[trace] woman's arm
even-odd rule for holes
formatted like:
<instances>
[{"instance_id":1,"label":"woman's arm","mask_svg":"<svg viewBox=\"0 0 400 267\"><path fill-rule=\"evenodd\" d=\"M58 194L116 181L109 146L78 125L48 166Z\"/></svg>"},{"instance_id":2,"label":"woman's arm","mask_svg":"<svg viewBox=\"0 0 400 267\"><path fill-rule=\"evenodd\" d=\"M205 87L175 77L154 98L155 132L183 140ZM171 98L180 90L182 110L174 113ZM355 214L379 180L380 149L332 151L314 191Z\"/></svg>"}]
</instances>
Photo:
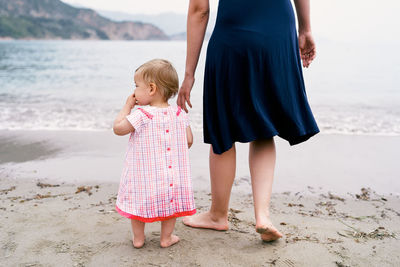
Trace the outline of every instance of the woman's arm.
<instances>
[{"instance_id":1,"label":"woman's arm","mask_svg":"<svg viewBox=\"0 0 400 267\"><path fill-rule=\"evenodd\" d=\"M114 122L113 126L113 130L116 135L125 135L134 131L135 130L132 125L126 118L126 116L130 114L132 109L135 105L136 101L134 94L131 94L127 99L126 103L122 109L117 116L117 117Z\"/></svg>"},{"instance_id":2,"label":"woman's arm","mask_svg":"<svg viewBox=\"0 0 400 267\"><path fill-rule=\"evenodd\" d=\"M295 5L297 14L299 29L299 33L302 32L311 32L310 15L310 0L294 0Z\"/></svg>"},{"instance_id":3,"label":"woman's arm","mask_svg":"<svg viewBox=\"0 0 400 267\"><path fill-rule=\"evenodd\" d=\"M300 52L304 67L308 67L312 61L316 56L316 50L315 43L312 36L310 18L310 0L294 0L295 5L297 14L299 31L299 44Z\"/></svg>"},{"instance_id":4,"label":"woman's arm","mask_svg":"<svg viewBox=\"0 0 400 267\"><path fill-rule=\"evenodd\" d=\"M200 53L204 39L206 28L208 23L209 15L209 0L190 0L187 19L187 51L186 60L185 75L184 80L181 87L178 95L177 104L187 112L186 101L191 108L192 106L190 100L190 93L194 83L194 77Z\"/></svg>"}]
</instances>

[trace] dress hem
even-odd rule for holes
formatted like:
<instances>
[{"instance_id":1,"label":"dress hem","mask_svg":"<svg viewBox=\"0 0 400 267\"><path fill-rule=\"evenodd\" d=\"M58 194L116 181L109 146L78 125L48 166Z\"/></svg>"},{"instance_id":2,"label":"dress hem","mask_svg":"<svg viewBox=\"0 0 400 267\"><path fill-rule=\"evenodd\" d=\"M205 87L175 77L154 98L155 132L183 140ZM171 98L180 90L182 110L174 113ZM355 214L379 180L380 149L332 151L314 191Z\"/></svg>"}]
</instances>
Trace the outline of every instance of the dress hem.
<instances>
[{"instance_id":1,"label":"dress hem","mask_svg":"<svg viewBox=\"0 0 400 267\"><path fill-rule=\"evenodd\" d=\"M123 211L116 206L115 207L115 208L119 214L129 219L132 219L147 223L159 221L163 221L178 217L188 216L192 215L196 213L196 209L189 211L187 211L175 213L173 215L165 217L161 217L147 218L142 217L127 213Z\"/></svg>"},{"instance_id":2,"label":"dress hem","mask_svg":"<svg viewBox=\"0 0 400 267\"><path fill-rule=\"evenodd\" d=\"M223 151L219 153L213 149L214 154L221 154L227 151L232 148L235 142L246 143L257 140L262 139L266 139L271 138L275 136L278 136L287 141L288 141L291 146L299 144L306 141L312 137L313 136L319 133L321 131L318 129L293 138L287 138L280 135L279 132L275 132L270 135L266 136L259 136L235 140L232 140L232 142L228 148L224 149L222 149ZM204 143L208 144L213 145L211 141L209 141L204 138Z\"/></svg>"}]
</instances>

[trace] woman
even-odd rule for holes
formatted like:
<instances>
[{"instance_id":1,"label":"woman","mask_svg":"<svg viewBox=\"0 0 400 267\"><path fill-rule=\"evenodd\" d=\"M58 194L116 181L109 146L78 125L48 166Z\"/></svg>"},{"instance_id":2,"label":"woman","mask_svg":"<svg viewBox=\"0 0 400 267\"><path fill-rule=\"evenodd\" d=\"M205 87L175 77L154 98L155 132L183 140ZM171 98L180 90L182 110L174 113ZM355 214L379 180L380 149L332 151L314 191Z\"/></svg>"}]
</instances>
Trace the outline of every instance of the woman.
<instances>
[{"instance_id":1,"label":"woman","mask_svg":"<svg viewBox=\"0 0 400 267\"><path fill-rule=\"evenodd\" d=\"M252 185L256 224L256 230L264 241L272 241L283 236L270 220L269 208L276 157L275 146L273 136L277 135L294 145L304 142L320 131L308 103L304 84L300 56L304 67L308 67L316 55L315 46L312 36L309 15L309 0L294 0L298 16L299 32L297 37L294 12L290 0L220 0L215 28L208 45L205 68L203 103L204 142L211 144L209 157L212 200L211 208L208 212L185 218L183 222L188 226L221 230L228 230L228 212L230 195L236 168L236 157L235 142L249 142L249 163ZM209 16L209 0L190 0L187 27L187 52L185 77L178 95L177 104L187 112L186 102L191 108L190 93L194 83L194 76Z\"/></svg>"}]
</instances>

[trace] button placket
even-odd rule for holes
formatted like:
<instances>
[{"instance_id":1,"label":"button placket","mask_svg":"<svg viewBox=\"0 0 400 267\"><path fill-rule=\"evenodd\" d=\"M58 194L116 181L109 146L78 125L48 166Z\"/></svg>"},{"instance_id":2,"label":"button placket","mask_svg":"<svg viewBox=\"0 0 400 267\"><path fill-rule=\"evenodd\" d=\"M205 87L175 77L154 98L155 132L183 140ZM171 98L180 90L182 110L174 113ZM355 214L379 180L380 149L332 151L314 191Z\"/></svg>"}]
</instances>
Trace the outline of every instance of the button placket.
<instances>
[{"instance_id":1,"label":"button placket","mask_svg":"<svg viewBox=\"0 0 400 267\"><path fill-rule=\"evenodd\" d=\"M172 158L170 154L169 156L169 163L170 165L168 167L168 176L170 192L171 199L170 201L172 204L174 197L174 191L173 184L174 172L172 164Z\"/></svg>"},{"instance_id":2,"label":"button placket","mask_svg":"<svg viewBox=\"0 0 400 267\"><path fill-rule=\"evenodd\" d=\"M173 171L172 164L171 145L171 136L169 133L169 122L167 118L167 123L166 121L167 126L165 130L166 142L166 157L167 171L169 184L170 194L170 203L172 204L174 200L173 185ZM168 115L166 114L168 113L164 112L165 115Z\"/></svg>"}]
</instances>

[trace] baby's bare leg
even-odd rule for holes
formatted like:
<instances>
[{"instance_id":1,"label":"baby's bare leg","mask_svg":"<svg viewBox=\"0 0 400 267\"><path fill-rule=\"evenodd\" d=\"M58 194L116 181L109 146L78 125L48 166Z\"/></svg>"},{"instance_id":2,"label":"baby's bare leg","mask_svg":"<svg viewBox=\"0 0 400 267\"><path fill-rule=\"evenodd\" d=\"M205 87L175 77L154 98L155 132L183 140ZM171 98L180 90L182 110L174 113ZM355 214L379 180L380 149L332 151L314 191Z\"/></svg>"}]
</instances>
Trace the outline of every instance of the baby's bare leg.
<instances>
[{"instance_id":1,"label":"baby's bare leg","mask_svg":"<svg viewBox=\"0 0 400 267\"><path fill-rule=\"evenodd\" d=\"M175 235L171 234L173 233L176 221L176 218L174 218L169 220L163 221L161 223L161 234L160 243L161 247L165 248L173 245L178 242L179 242L179 237Z\"/></svg>"},{"instance_id":2,"label":"baby's bare leg","mask_svg":"<svg viewBox=\"0 0 400 267\"><path fill-rule=\"evenodd\" d=\"M143 247L145 240L145 236L144 231L145 227L145 223L137 220L131 219L132 230L133 234L133 245L135 248L139 248Z\"/></svg>"},{"instance_id":3,"label":"baby's bare leg","mask_svg":"<svg viewBox=\"0 0 400 267\"><path fill-rule=\"evenodd\" d=\"M282 237L282 234L275 228L270 220L269 208L273 181L276 156L275 144L273 138L265 140L258 140L250 143L249 158L249 164L251 176L256 224L256 231L261 234L261 238L265 241L272 241Z\"/></svg>"}]
</instances>

